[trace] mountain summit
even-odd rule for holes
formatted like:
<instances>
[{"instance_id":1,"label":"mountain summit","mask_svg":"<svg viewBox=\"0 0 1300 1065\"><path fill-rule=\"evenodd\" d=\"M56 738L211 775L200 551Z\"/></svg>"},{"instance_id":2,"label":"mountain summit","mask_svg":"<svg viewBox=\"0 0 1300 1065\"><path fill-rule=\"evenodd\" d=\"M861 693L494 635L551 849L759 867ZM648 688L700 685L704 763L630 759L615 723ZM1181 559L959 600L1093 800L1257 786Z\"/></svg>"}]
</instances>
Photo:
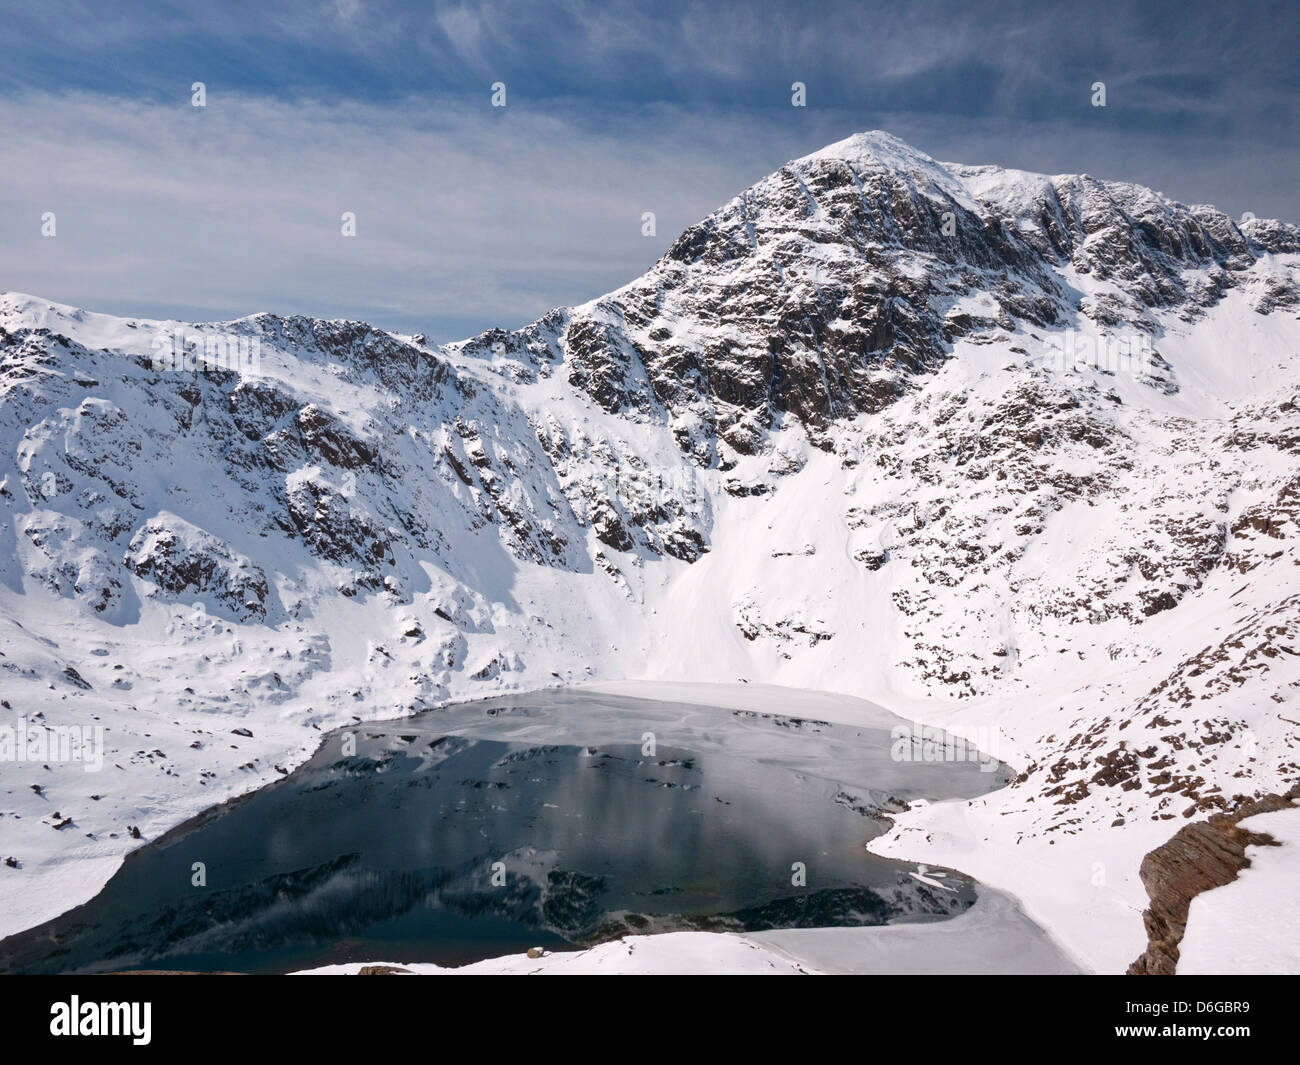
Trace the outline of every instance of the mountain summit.
<instances>
[{"instance_id":1,"label":"mountain summit","mask_svg":"<svg viewBox=\"0 0 1300 1065\"><path fill-rule=\"evenodd\" d=\"M647 274L612 294L567 312L556 312L513 337L512 350L563 352L568 380L610 412L664 410L699 461L707 465L729 451L752 455L779 415L790 414L819 442L830 420L882 410L950 358L956 341L1026 346L1034 330L1071 328L1106 333L1127 330L1160 337L1164 310L1186 323L1200 318L1231 289L1242 288L1253 306L1292 305L1295 287L1266 264L1269 256L1300 251L1300 230L1289 224L1255 221L1241 228L1217 209L1177 204L1139 186L1074 176L1050 177L994 168L941 164L890 135L879 131L856 135L782 167L688 229Z\"/></svg>"}]
</instances>

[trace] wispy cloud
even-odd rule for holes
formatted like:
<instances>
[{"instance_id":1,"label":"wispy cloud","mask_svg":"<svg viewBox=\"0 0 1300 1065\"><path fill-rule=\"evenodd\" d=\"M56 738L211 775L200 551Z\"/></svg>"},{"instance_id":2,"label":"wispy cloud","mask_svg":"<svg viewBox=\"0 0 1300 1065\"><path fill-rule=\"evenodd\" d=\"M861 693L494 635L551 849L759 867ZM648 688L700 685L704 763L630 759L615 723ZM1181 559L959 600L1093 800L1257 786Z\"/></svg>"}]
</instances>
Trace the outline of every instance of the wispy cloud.
<instances>
[{"instance_id":1,"label":"wispy cloud","mask_svg":"<svg viewBox=\"0 0 1300 1065\"><path fill-rule=\"evenodd\" d=\"M54 0L6 13L11 46L0 79L0 122L7 154L0 189L0 285L111 310L223 317L263 309L359 316L444 337L528 321L553 306L585 300L624 283L646 268L684 227L785 161L859 129L888 128L936 157L1129 179L1232 211L1300 219L1297 22L1282 5L1255 5L1249 18L1203 3L1125 5L826 2L584 2L289 0L285 4L160 2L121 8ZM49 209L58 215L58 237L41 238L38 218ZM489 106L492 81L508 83L509 107ZM1107 82L1108 107L1088 106L1092 81ZM808 108L790 107L791 81L808 84ZM208 107L189 107L191 82L208 84ZM357 212L358 237L339 236L341 212ZM656 212L657 237L641 237L642 212Z\"/></svg>"},{"instance_id":2,"label":"wispy cloud","mask_svg":"<svg viewBox=\"0 0 1300 1065\"><path fill-rule=\"evenodd\" d=\"M497 324L520 325L560 302L579 302L624 282L649 266L681 229L769 168L754 131L723 123L725 138L703 120L664 114L641 125L634 137L596 131L553 112L489 108L487 91L478 112L417 100L398 108L210 96L204 110L81 96L0 101L0 125L8 130L6 171L0 190L6 237L0 249L0 287L23 289L72 302L139 311L141 303L224 316L266 309L336 315L355 313L445 334ZM342 237L340 216L347 210L357 215L357 237ZM56 212L57 237L40 236L40 215ZM641 236L643 211L658 215L657 237Z\"/></svg>"}]
</instances>

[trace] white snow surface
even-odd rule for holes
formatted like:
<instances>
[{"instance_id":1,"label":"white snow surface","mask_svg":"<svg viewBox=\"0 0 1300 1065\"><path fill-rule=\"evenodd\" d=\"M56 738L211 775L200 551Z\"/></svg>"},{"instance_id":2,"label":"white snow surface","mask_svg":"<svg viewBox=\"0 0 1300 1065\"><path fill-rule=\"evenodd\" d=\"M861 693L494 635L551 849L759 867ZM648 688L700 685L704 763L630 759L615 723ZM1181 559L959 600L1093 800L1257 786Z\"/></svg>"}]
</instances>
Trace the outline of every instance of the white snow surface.
<instances>
[{"instance_id":1,"label":"white snow surface","mask_svg":"<svg viewBox=\"0 0 1300 1065\"><path fill-rule=\"evenodd\" d=\"M545 952L535 959L523 954L511 955L453 968L426 963L379 962L335 964L302 971L294 975L354 975L366 964L388 965L416 975L679 975L702 974L729 975L810 975L814 973L794 960L738 935L695 932L674 932L653 936L630 936L578 952Z\"/></svg>"},{"instance_id":2,"label":"white snow surface","mask_svg":"<svg viewBox=\"0 0 1300 1065\"><path fill-rule=\"evenodd\" d=\"M612 974L667 975L1003 975L1007 974L1058 975L1079 972L1039 929L1026 920L1010 899L984 888L972 908L954 918L939 922L848 928L796 929L749 934L678 932L652 936L628 936L581 951L543 952L540 958L512 955L454 968L424 963L376 962L335 964L302 971L299 975L355 975L364 965L381 964L424 975L589 975Z\"/></svg>"}]
</instances>

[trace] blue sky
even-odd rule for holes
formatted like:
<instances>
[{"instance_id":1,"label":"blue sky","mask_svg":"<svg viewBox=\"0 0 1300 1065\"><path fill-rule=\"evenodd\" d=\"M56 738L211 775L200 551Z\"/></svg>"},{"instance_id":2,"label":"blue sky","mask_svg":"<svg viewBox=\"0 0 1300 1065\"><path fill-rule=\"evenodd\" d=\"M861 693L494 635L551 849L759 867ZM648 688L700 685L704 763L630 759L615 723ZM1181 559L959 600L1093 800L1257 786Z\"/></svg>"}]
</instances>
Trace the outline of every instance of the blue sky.
<instances>
[{"instance_id":1,"label":"blue sky","mask_svg":"<svg viewBox=\"0 0 1300 1065\"><path fill-rule=\"evenodd\" d=\"M554 306L584 301L634 278L659 256L683 228L784 162L862 129L885 128L937 158L1136 180L1178 199L1300 222L1299 17L1294 4L1102 3L401 3L394 0L317 0L281 3L0 3L8 38L0 71L0 124L6 156L0 175L0 286L115 313L211 320L264 310L360 318L444 340L529 321ZM340 237L341 212L357 213L357 238ZM791 82L807 84L807 108L790 106ZM1091 107L1091 84L1106 82L1107 107ZM190 85L205 82L207 107L190 106ZM41 237L40 216L55 211L57 237ZM506 83L507 107L491 107L491 84ZM656 236L641 235L644 211L657 214Z\"/></svg>"}]
</instances>

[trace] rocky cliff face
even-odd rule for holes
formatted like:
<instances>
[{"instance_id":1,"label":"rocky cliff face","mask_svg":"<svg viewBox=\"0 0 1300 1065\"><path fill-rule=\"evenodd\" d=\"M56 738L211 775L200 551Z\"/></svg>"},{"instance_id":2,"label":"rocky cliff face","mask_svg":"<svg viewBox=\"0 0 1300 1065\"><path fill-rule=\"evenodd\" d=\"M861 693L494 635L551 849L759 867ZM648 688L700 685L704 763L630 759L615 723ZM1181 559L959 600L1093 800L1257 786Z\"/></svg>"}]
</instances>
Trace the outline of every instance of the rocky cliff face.
<instances>
[{"instance_id":1,"label":"rocky cliff face","mask_svg":"<svg viewBox=\"0 0 1300 1065\"><path fill-rule=\"evenodd\" d=\"M1124 183L939 163L888 135L873 132L789 163L686 231L644 277L590 303L444 347L356 323L270 316L182 327L193 336L259 343L260 365L250 372L157 370L152 342L179 324L110 318L16 294L0 297L0 598L6 714L111 721L128 787L80 813L99 842L177 807L195 787L237 792L311 747L313 729L357 717L399 713L480 692L622 676L761 681L928 702L998 731L1022 772L999 830L1047 845L1119 826L1191 817L1294 784L1300 626L1300 229L1278 221L1243 222ZM22 848L41 853L42 805L21 771L3 794ZM213 741L246 716L257 738L232 750Z\"/></svg>"}]
</instances>

